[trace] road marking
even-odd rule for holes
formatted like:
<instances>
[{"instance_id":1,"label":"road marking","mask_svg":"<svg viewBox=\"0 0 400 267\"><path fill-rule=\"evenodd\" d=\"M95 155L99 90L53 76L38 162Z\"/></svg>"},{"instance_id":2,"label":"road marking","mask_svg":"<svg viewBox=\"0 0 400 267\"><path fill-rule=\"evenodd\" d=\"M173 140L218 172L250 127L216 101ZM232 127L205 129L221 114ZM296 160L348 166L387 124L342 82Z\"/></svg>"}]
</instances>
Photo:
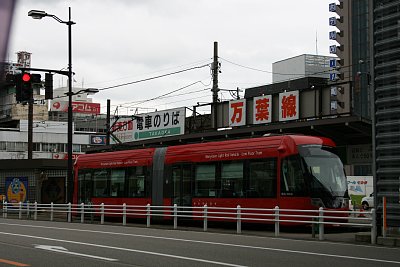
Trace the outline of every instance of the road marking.
<instances>
[{"instance_id":1,"label":"road marking","mask_svg":"<svg viewBox=\"0 0 400 267\"><path fill-rule=\"evenodd\" d=\"M118 261L118 259L108 258L92 255L85 254L68 251L69 250L65 248L60 246L39 245L38 245L33 246L38 249L40 249L55 252L67 254L78 256L93 258L106 261Z\"/></svg>"},{"instance_id":2,"label":"road marking","mask_svg":"<svg viewBox=\"0 0 400 267\"><path fill-rule=\"evenodd\" d=\"M39 239L43 240L60 242L74 244L90 246L102 248L118 250L132 252L147 254L151 255L167 257L186 260L193 261L208 263L225 266L238 267L246 267L248 266L227 263L215 261L206 260L197 258L186 257L182 256L160 253L133 249L117 247L104 245L89 243L75 241L58 239L44 237L28 235L11 233L4 232L0 232L0 234L4 235L24 237L28 238Z\"/></svg>"},{"instance_id":3,"label":"road marking","mask_svg":"<svg viewBox=\"0 0 400 267\"><path fill-rule=\"evenodd\" d=\"M0 225L20 226L24 227L39 228L60 230L71 231L84 232L105 234L126 236L139 237L159 239L172 240L186 242L208 242L206 241L188 240L184 239L163 237L147 235L132 234L124 233L103 231L82 229L71 228L59 227L46 226L38 225L20 224L12 223L0 223ZM335 242L323 241L323 244L328 244L340 246L365 247L370 248L374 248L374 250L393 250L393 249L397 250L397 248L386 247L382 247L370 245L354 244L341 243ZM291 239L279 237L272 237L264 236L266 237L258 236L241 236L243 237L256 238L260 238L264 239L267 238L275 240L280 240L293 242L312 243L317 243L321 244L321 241L309 240L301 240ZM206 234L217 235L231 235L229 234L217 233L203 232L200 233L204 235ZM175 230L170 230L166 229L165 231L177 231ZM101 224L96 226L102 226ZM225 243L221 244L225 246ZM154 230L153 228L149 230ZM95 225L91 225L92 227ZM228 246L231 244L227 244Z\"/></svg>"},{"instance_id":4,"label":"road marking","mask_svg":"<svg viewBox=\"0 0 400 267\"><path fill-rule=\"evenodd\" d=\"M27 266L31 266L30 265L22 263L17 262L4 259L0 259L0 263L4 263L10 265L21 267Z\"/></svg>"},{"instance_id":5,"label":"road marking","mask_svg":"<svg viewBox=\"0 0 400 267\"><path fill-rule=\"evenodd\" d=\"M79 229L56 227L41 226L18 224L14 224L0 223L0 224L29 227L50 229L83 232L97 233L104 234L116 235L125 236L139 237L156 239L177 241L184 242L198 243L215 245L244 248L264 250L293 253L311 255L342 258L361 260L376 262L400 264L400 261L395 261L376 259L371 258L357 257L341 255L329 254L312 252L292 250L280 249L264 247L253 246L233 244L216 242L195 240L165 237L146 235L132 234L111 232ZM380 247L367 246L375 249ZM73 241L67 241L70 242L75 242Z\"/></svg>"}]
</instances>

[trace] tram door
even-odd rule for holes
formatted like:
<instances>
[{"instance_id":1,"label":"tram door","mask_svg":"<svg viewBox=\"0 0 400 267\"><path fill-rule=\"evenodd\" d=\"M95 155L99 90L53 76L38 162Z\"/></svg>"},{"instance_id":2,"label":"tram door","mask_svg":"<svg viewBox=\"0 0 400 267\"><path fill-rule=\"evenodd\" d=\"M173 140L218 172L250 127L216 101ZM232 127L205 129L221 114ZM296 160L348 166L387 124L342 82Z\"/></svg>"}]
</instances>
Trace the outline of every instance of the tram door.
<instances>
[{"instance_id":1,"label":"tram door","mask_svg":"<svg viewBox=\"0 0 400 267\"><path fill-rule=\"evenodd\" d=\"M192 202L191 169L191 165L177 165L172 167L173 192L172 199L173 204L177 204L177 206L191 206Z\"/></svg>"}]
</instances>

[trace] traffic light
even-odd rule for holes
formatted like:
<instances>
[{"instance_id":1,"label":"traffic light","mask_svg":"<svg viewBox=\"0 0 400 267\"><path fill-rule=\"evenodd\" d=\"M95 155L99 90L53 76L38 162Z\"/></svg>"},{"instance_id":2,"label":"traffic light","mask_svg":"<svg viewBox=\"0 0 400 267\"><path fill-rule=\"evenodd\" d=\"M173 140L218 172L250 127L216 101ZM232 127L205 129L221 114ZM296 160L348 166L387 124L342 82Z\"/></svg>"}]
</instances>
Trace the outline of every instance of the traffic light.
<instances>
[{"instance_id":1,"label":"traffic light","mask_svg":"<svg viewBox=\"0 0 400 267\"><path fill-rule=\"evenodd\" d=\"M49 73L45 73L45 99L53 99L53 74Z\"/></svg>"},{"instance_id":2,"label":"traffic light","mask_svg":"<svg viewBox=\"0 0 400 267\"><path fill-rule=\"evenodd\" d=\"M16 101L19 102L26 102L32 99L33 94L32 85L32 75L29 73L23 73L19 74L16 74Z\"/></svg>"},{"instance_id":3,"label":"traffic light","mask_svg":"<svg viewBox=\"0 0 400 267\"><path fill-rule=\"evenodd\" d=\"M37 86L37 85L41 86L41 75L39 74L35 74L27 73L23 72L23 73L15 75L16 93L16 98L17 102L27 102L33 99L33 85Z\"/></svg>"},{"instance_id":4,"label":"traffic light","mask_svg":"<svg viewBox=\"0 0 400 267\"><path fill-rule=\"evenodd\" d=\"M41 75L42 74L31 74L30 73L31 77L32 88L42 88Z\"/></svg>"}]
</instances>

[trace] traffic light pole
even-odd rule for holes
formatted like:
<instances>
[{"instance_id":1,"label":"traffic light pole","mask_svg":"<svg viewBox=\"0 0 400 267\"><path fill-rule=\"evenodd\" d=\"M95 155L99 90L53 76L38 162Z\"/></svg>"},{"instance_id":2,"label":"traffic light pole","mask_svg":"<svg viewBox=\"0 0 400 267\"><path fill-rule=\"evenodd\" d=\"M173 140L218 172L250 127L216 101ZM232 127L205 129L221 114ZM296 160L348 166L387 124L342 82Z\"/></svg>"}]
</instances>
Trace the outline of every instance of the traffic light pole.
<instances>
[{"instance_id":1,"label":"traffic light pole","mask_svg":"<svg viewBox=\"0 0 400 267\"><path fill-rule=\"evenodd\" d=\"M73 148L72 150L73 142L73 129L72 97L73 94L72 89L72 37L72 25L76 24L71 20L71 7L69 7L69 21L64 21L54 15L46 13L45 11L37 10L32 10L28 12L28 16L30 16L34 19L41 19L44 17L51 17L60 23L68 25L68 88L68 136L67 140L68 160L67 177L66 186L66 190L67 202L71 202L73 194L73 167L72 156ZM53 71L56 73L65 74L58 71Z\"/></svg>"},{"instance_id":2,"label":"traffic light pole","mask_svg":"<svg viewBox=\"0 0 400 267\"><path fill-rule=\"evenodd\" d=\"M67 202L72 202L73 190L73 163L72 158L73 148L72 150L73 142L73 123L72 100L72 93L73 95L72 88L72 25L76 23L71 21L71 7L69 7L69 19L67 23L68 27L68 55L69 59L68 68L68 122L68 136L67 140L68 152L67 185Z\"/></svg>"},{"instance_id":3,"label":"traffic light pole","mask_svg":"<svg viewBox=\"0 0 400 267\"><path fill-rule=\"evenodd\" d=\"M33 99L31 96L31 98L28 102L28 159L32 159L33 157Z\"/></svg>"}]
</instances>

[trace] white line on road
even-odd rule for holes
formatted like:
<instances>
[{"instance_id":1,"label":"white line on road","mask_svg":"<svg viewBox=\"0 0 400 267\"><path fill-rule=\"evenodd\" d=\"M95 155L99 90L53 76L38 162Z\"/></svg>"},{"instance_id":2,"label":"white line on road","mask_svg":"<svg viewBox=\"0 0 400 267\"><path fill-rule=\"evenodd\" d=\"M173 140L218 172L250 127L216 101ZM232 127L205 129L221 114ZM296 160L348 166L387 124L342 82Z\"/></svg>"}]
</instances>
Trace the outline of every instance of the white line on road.
<instances>
[{"instance_id":1,"label":"white line on road","mask_svg":"<svg viewBox=\"0 0 400 267\"><path fill-rule=\"evenodd\" d=\"M101 257L99 256L85 254L73 252L66 249L66 248L58 246L40 245L35 245L35 248L49 251L67 254L78 256L87 257L101 260L108 261L118 261L117 259Z\"/></svg>"},{"instance_id":2,"label":"white line on road","mask_svg":"<svg viewBox=\"0 0 400 267\"><path fill-rule=\"evenodd\" d=\"M390 263L400 264L400 261L395 261L378 259L370 258L359 257L340 255L320 253L303 251L292 250L263 247L243 245L216 242L195 240L175 238L165 237L146 235L132 234L112 232L91 230L78 229L57 227L39 226L33 225L15 224L1 223L0 224L18 226L38 228L52 229L59 230L75 231L80 232L86 232L104 234L116 235L125 236L139 237L156 239L178 241L183 242L198 243L216 245L232 247L246 248L253 249L266 250L284 252L300 254L312 255L328 257L344 258L351 259L369 261L375 262ZM380 247L374 247L375 249ZM70 242L75 242L73 241L67 241Z\"/></svg>"},{"instance_id":3,"label":"white line on road","mask_svg":"<svg viewBox=\"0 0 400 267\"><path fill-rule=\"evenodd\" d=\"M28 238L60 242L81 245L82 245L111 249L125 251L140 253L153 255L173 258L199 262L215 264L216 265L228 266L237 267L247 267L243 265L241 265L231 264L222 262L206 260L202 259L187 257L175 255L171 255L167 254L140 250L125 248L111 246L89 243L75 241L58 239L44 237L28 235L11 233L4 232L0 232L0 234L4 235L24 237Z\"/></svg>"}]
</instances>

